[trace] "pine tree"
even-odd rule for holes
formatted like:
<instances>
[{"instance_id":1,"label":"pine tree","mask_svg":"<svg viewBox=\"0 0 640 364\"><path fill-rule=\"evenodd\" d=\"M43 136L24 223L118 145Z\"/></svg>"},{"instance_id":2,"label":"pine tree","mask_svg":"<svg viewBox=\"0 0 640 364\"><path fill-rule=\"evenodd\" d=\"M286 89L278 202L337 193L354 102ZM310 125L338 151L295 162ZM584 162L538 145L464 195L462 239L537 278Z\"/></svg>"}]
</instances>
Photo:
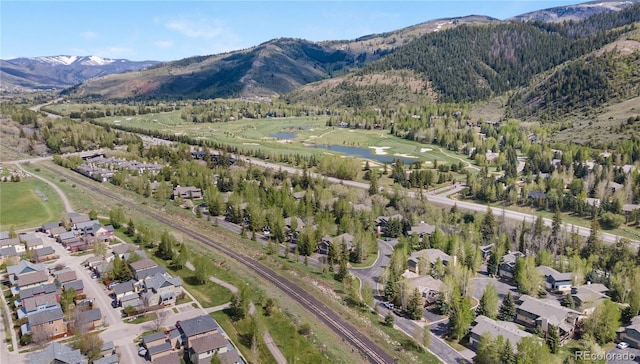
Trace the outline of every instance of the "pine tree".
<instances>
[{"instance_id":1,"label":"pine tree","mask_svg":"<svg viewBox=\"0 0 640 364\"><path fill-rule=\"evenodd\" d=\"M553 325L549 325L548 328L548 332L546 340L546 343L549 348L549 350L552 354L556 354L558 352L560 339L559 338L558 328L557 327Z\"/></svg>"},{"instance_id":2,"label":"pine tree","mask_svg":"<svg viewBox=\"0 0 640 364\"><path fill-rule=\"evenodd\" d=\"M482 222L481 230L482 238L485 243L489 243L493 241L496 235L497 231L497 223L495 217L491 208L488 208L487 212Z\"/></svg>"},{"instance_id":3,"label":"pine tree","mask_svg":"<svg viewBox=\"0 0 640 364\"><path fill-rule=\"evenodd\" d=\"M498 316L498 304L499 300L496 288L493 284L488 284L481 298L476 312L478 315L482 315L494 319Z\"/></svg>"},{"instance_id":4,"label":"pine tree","mask_svg":"<svg viewBox=\"0 0 640 364\"><path fill-rule=\"evenodd\" d=\"M511 292L508 292L507 296L504 298L499 310L498 319L502 321L508 321L510 322L514 320L516 313L516 309L513 297L512 298Z\"/></svg>"},{"instance_id":5,"label":"pine tree","mask_svg":"<svg viewBox=\"0 0 640 364\"><path fill-rule=\"evenodd\" d=\"M407 314L410 319L415 320L422 318L423 314L423 309L422 298L418 289L414 287L414 290L408 301L406 311Z\"/></svg>"},{"instance_id":6,"label":"pine tree","mask_svg":"<svg viewBox=\"0 0 640 364\"><path fill-rule=\"evenodd\" d=\"M130 218L127 224L126 235L130 236L131 237L135 235L135 228L133 220Z\"/></svg>"},{"instance_id":7,"label":"pine tree","mask_svg":"<svg viewBox=\"0 0 640 364\"><path fill-rule=\"evenodd\" d=\"M378 193L378 188L379 190L378 183L378 178L377 171L373 170L369 170L370 176L370 180L369 195L372 196Z\"/></svg>"}]
</instances>

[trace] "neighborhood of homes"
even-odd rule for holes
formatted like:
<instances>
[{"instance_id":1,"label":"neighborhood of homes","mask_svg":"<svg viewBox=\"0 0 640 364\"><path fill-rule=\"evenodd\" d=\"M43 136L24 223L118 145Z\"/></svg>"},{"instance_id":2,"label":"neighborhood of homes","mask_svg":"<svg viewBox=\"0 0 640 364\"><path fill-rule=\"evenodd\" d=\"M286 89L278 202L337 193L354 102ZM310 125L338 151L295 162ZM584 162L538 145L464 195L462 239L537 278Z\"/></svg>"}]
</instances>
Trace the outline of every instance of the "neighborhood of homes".
<instances>
[{"instance_id":1,"label":"neighborhood of homes","mask_svg":"<svg viewBox=\"0 0 640 364\"><path fill-rule=\"evenodd\" d=\"M44 224L34 232L21 233L13 239L8 232L0 232L0 264L7 266L3 280L10 288L10 296L7 300L22 348L30 350L49 344L44 350L29 355L29 364L58 363L88 363L88 359L79 351L58 341L76 334L107 329L105 310L119 310L118 318L173 307L184 294L181 279L169 274L134 245L118 242L111 226L103 226L85 214L69 213L68 229L61 223L55 222ZM184 357L192 363L209 363L212 356L217 355L221 363L230 364L243 363L241 356L211 316L203 315L177 322L165 331L142 336L139 354L153 363L179 364ZM112 271L116 255L127 263L132 274L132 280L121 282L110 282L99 279ZM101 358L92 361L96 364L125 363L113 342L105 342L101 351ZM92 249L97 242L106 242L108 247L104 255L78 255L73 253ZM111 306L101 307L93 295L108 294ZM73 291L72 302L65 301L63 297ZM78 264L65 265L75 257Z\"/></svg>"}]
</instances>

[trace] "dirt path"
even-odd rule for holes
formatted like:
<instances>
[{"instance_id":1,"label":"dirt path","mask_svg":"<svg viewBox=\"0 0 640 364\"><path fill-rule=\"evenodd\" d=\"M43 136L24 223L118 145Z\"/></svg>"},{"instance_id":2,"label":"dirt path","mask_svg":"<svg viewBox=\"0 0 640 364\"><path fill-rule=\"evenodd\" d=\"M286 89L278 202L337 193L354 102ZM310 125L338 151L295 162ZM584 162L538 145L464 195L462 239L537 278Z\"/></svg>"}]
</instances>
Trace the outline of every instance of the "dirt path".
<instances>
[{"instance_id":1,"label":"dirt path","mask_svg":"<svg viewBox=\"0 0 640 364\"><path fill-rule=\"evenodd\" d=\"M62 190L55 184L44 178L29 172L23 169L21 165L16 163L15 166L20 169L25 173L30 176L32 176L46 183L52 187L60 197L65 207L65 209L67 213L72 212L74 211L72 206L69 200Z\"/></svg>"}]
</instances>

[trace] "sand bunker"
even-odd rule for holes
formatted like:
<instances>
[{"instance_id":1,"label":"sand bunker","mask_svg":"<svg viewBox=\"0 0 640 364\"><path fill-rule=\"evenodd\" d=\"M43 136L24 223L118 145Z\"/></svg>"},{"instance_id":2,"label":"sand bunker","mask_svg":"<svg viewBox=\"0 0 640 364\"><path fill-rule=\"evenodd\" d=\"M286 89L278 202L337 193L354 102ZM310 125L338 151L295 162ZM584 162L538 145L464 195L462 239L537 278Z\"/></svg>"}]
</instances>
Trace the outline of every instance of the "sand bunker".
<instances>
[{"instance_id":1,"label":"sand bunker","mask_svg":"<svg viewBox=\"0 0 640 364\"><path fill-rule=\"evenodd\" d=\"M385 155L389 153L385 152L386 149L390 149L390 147L380 147L370 146L369 149L374 149L374 153L377 155Z\"/></svg>"},{"instance_id":2,"label":"sand bunker","mask_svg":"<svg viewBox=\"0 0 640 364\"><path fill-rule=\"evenodd\" d=\"M428 152L432 151L432 149L430 148L421 148L420 151L421 153Z\"/></svg>"},{"instance_id":3,"label":"sand bunker","mask_svg":"<svg viewBox=\"0 0 640 364\"><path fill-rule=\"evenodd\" d=\"M256 146L261 144L255 143L243 143L243 145L256 145Z\"/></svg>"},{"instance_id":4,"label":"sand bunker","mask_svg":"<svg viewBox=\"0 0 640 364\"><path fill-rule=\"evenodd\" d=\"M397 153L393 155L395 156L407 158L415 159L419 158L417 156L413 156L405 154L404 154Z\"/></svg>"}]
</instances>

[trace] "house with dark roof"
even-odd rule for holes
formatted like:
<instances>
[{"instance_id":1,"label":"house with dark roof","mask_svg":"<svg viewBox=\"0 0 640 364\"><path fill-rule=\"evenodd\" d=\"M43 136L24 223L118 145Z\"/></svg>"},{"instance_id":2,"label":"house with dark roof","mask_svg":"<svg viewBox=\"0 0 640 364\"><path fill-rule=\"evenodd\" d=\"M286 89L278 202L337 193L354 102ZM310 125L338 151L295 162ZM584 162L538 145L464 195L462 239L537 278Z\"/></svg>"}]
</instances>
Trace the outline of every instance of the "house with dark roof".
<instances>
[{"instance_id":1,"label":"house with dark roof","mask_svg":"<svg viewBox=\"0 0 640 364\"><path fill-rule=\"evenodd\" d=\"M167 341L166 337L164 332L155 332L157 333L152 333L144 336L141 338L143 346L148 349L148 348L162 344Z\"/></svg>"},{"instance_id":2,"label":"house with dark roof","mask_svg":"<svg viewBox=\"0 0 640 364\"><path fill-rule=\"evenodd\" d=\"M0 231L0 241L4 240L9 239L10 236L10 232L8 231Z\"/></svg>"},{"instance_id":3,"label":"house with dark roof","mask_svg":"<svg viewBox=\"0 0 640 364\"><path fill-rule=\"evenodd\" d=\"M56 338L64 336L67 332L67 327L62 310L58 307L52 309L41 311L28 316L28 322L21 326L21 335L30 334L36 337L42 336L48 339Z\"/></svg>"},{"instance_id":4,"label":"house with dark roof","mask_svg":"<svg viewBox=\"0 0 640 364\"><path fill-rule=\"evenodd\" d=\"M60 294L60 290L56 287L55 283L49 283L30 288L24 289L19 291L19 295L20 301L34 296L55 292Z\"/></svg>"},{"instance_id":5,"label":"house with dark roof","mask_svg":"<svg viewBox=\"0 0 640 364\"><path fill-rule=\"evenodd\" d=\"M57 240L58 239L60 234L67 232L67 229L63 226L57 226L59 227L52 228L50 231L49 236L52 238Z\"/></svg>"},{"instance_id":6,"label":"house with dark roof","mask_svg":"<svg viewBox=\"0 0 640 364\"><path fill-rule=\"evenodd\" d=\"M84 285L82 280L78 278L78 280L71 281L64 283L62 287L64 291L68 290L72 288L75 289L76 294L82 294L84 289Z\"/></svg>"},{"instance_id":7,"label":"house with dark roof","mask_svg":"<svg viewBox=\"0 0 640 364\"><path fill-rule=\"evenodd\" d=\"M124 308L129 307L129 306L135 309L140 309L143 305L143 301L142 301L137 293L134 293L126 295L119 300L120 305Z\"/></svg>"},{"instance_id":8,"label":"house with dark roof","mask_svg":"<svg viewBox=\"0 0 640 364\"><path fill-rule=\"evenodd\" d=\"M18 254L22 256L25 252L26 254L26 249L23 243L17 238L12 238L10 239L0 240L0 248L6 248L13 247Z\"/></svg>"},{"instance_id":9,"label":"house with dark roof","mask_svg":"<svg viewBox=\"0 0 640 364\"><path fill-rule=\"evenodd\" d=\"M49 246L45 246L45 247L38 249L37 248L34 252L34 259L38 262L43 262L55 259L57 257L53 248Z\"/></svg>"},{"instance_id":10,"label":"house with dark roof","mask_svg":"<svg viewBox=\"0 0 640 364\"><path fill-rule=\"evenodd\" d=\"M213 355L226 352L229 345L228 341L221 333L216 332L214 333L209 333L203 336L191 340L191 344L189 350L189 358L193 364L206 363L210 363Z\"/></svg>"},{"instance_id":11,"label":"house with dark roof","mask_svg":"<svg viewBox=\"0 0 640 364\"><path fill-rule=\"evenodd\" d=\"M9 246L5 247L0 247L0 264L10 265L14 265L18 263L20 260L20 256L16 250L14 246Z\"/></svg>"},{"instance_id":12,"label":"house with dark roof","mask_svg":"<svg viewBox=\"0 0 640 364\"><path fill-rule=\"evenodd\" d=\"M103 344L101 348L101 355L105 356L103 357L109 356L113 354L116 354L115 347L113 341L106 341L108 342L103 342Z\"/></svg>"},{"instance_id":13,"label":"house with dark roof","mask_svg":"<svg viewBox=\"0 0 640 364\"><path fill-rule=\"evenodd\" d=\"M556 270L552 268L547 266L542 265L537 267L537 269L545 280L545 288L552 292L557 292L565 294L570 293L573 281L573 273L568 272L566 273L561 273Z\"/></svg>"},{"instance_id":14,"label":"house with dark roof","mask_svg":"<svg viewBox=\"0 0 640 364\"><path fill-rule=\"evenodd\" d=\"M525 295L520 297L521 304L516 310L516 315L515 322L519 323L525 326L533 329L538 328L547 334L550 324L558 329L561 345L572 338L577 324L581 318L581 313L577 311L563 307L556 301L548 300L542 300Z\"/></svg>"},{"instance_id":15,"label":"house with dark roof","mask_svg":"<svg viewBox=\"0 0 640 364\"><path fill-rule=\"evenodd\" d=\"M51 230L52 229L60 226L61 225L59 221L56 221L52 222L45 223L40 227L39 231L48 234L50 234Z\"/></svg>"},{"instance_id":16,"label":"house with dark roof","mask_svg":"<svg viewBox=\"0 0 640 364\"><path fill-rule=\"evenodd\" d=\"M630 347L635 348L640 348L640 316L635 316L632 320L630 325L629 325L620 330L619 336L620 340L628 343Z\"/></svg>"},{"instance_id":17,"label":"house with dark roof","mask_svg":"<svg viewBox=\"0 0 640 364\"><path fill-rule=\"evenodd\" d=\"M115 300L119 301L124 297L135 293L135 289L134 285L135 281L129 281L121 283L120 283L113 286L113 293L115 296Z\"/></svg>"},{"instance_id":18,"label":"house with dark roof","mask_svg":"<svg viewBox=\"0 0 640 364\"><path fill-rule=\"evenodd\" d=\"M49 283L49 275L44 271L36 271L34 272L26 273L18 275L17 279L16 284L12 289L17 288L18 291L22 289L26 289L34 287L45 283ZM17 292L13 293L16 294Z\"/></svg>"},{"instance_id":19,"label":"house with dark roof","mask_svg":"<svg viewBox=\"0 0 640 364\"><path fill-rule=\"evenodd\" d=\"M236 348L230 348L229 350L223 353L219 353L215 354L219 359L222 364L235 364L244 363L244 361L241 361L240 356Z\"/></svg>"},{"instance_id":20,"label":"house with dark roof","mask_svg":"<svg viewBox=\"0 0 640 364\"><path fill-rule=\"evenodd\" d=\"M172 349L171 344L168 342L164 342L160 344L155 346L149 347L147 350L147 358L152 361L156 360L157 359L162 356L170 354Z\"/></svg>"},{"instance_id":21,"label":"house with dark roof","mask_svg":"<svg viewBox=\"0 0 640 364\"><path fill-rule=\"evenodd\" d=\"M217 332L219 331L219 327L216 321L210 315L202 315L190 319L176 322L176 328L180 331L183 344L186 349L190 349L190 340L192 340L210 333Z\"/></svg>"},{"instance_id":22,"label":"house with dark roof","mask_svg":"<svg viewBox=\"0 0 640 364\"><path fill-rule=\"evenodd\" d=\"M416 277L410 279L409 277L410 285L417 288L423 300L424 307L432 306L437 300L444 286L442 280L436 279L429 275L424 275Z\"/></svg>"},{"instance_id":23,"label":"house with dark roof","mask_svg":"<svg viewBox=\"0 0 640 364\"><path fill-rule=\"evenodd\" d=\"M540 191L532 191L527 194L527 198L529 199L536 200L544 199L546 198L546 194L544 192Z\"/></svg>"},{"instance_id":24,"label":"house with dark roof","mask_svg":"<svg viewBox=\"0 0 640 364\"><path fill-rule=\"evenodd\" d=\"M88 364L88 359L77 349L75 350L64 344L53 342L43 350L35 353L29 354L29 364Z\"/></svg>"},{"instance_id":25,"label":"house with dark roof","mask_svg":"<svg viewBox=\"0 0 640 364\"><path fill-rule=\"evenodd\" d=\"M168 354L164 355L157 358L152 361L152 364L180 364L181 362L179 354L175 352L171 352Z\"/></svg>"},{"instance_id":26,"label":"house with dark roof","mask_svg":"<svg viewBox=\"0 0 640 364\"><path fill-rule=\"evenodd\" d=\"M512 279L514 278L514 272L516 260L520 258L524 257L524 254L518 251L513 252L509 252L501 258L501 262L498 268L498 275L503 278L507 278Z\"/></svg>"},{"instance_id":27,"label":"house with dark roof","mask_svg":"<svg viewBox=\"0 0 640 364\"><path fill-rule=\"evenodd\" d=\"M103 325L103 318L101 312L99 308L94 308L94 309L82 311L79 312L75 321L77 327L79 325L85 328L85 330L92 330L98 327Z\"/></svg>"},{"instance_id":28,"label":"house with dark roof","mask_svg":"<svg viewBox=\"0 0 640 364\"><path fill-rule=\"evenodd\" d=\"M21 306L16 312L19 319L25 318L34 313L54 308L59 307L60 295L56 292L52 292L50 293L44 294L27 298L21 300Z\"/></svg>"},{"instance_id":29,"label":"house with dark roof","mask_svg":"<svg viewBox=\"0 0 640 364\"><path fill-rule=\"evenodd\" d=\"M118 364L119 362L119 358L117 354L111 354L98 359L93 361L92 364Z\"/></svg>"},{"instance_id":30,"label":"house with dark roof","mask_svg":"<svg viewBox=\"0 0 640 364\"><path fill-rule=\"evenodd\" d=\"M25 260L21 260L18 264L9 266L7 268L7 275L11 284L16 284L19 275L20 275L37 271L45 271L45 265L41 263L36 264Z\"/></svg>"},{"instance_id":31,"label":"house with dark roof","mask_svg":"<svg viewBox=\"0 0 640 364\"><path fill-rule=\"evenodd\" d=\"M154 276L158 273L166 273L165 267L160 266L152 260L148 258L145 258L138 261L129 264L134 278L141 285L142 281L148 277Z\"/></svg>"},{"instance_id":32,"label":"house with dark roof","mask_svg":"<svg viewBox=\"0 0 640 364\"><path fill-rule=\"evenodd\" d=\"M18 237L20 241L24 243L30 240L36 239L37 237L34 231L30 233L21 233Z\"/></svg>"},{"instance_id":33,"label":"house with dark roof","mask_svg":"<svg viewBox=\"0 0 640 364\"><path fill-rule=\"evenodd\" d=\"M33 239L29 239L24 242L27 250L28 251L36 250L44 247L44 243L41 238L35 238Z\"/></svg>"},{"instance_id":34,"label":"house with dark roof","mask_svg":"<svg viewBox=\"0 0 640 364\"><path fill-rule=\"evenodd\" d=\"M532 334L519 329L517 325L511 322L497 321L482 315L475 318L474 325L470 330L469 343L475 351L477 350L481 337L487 335L494 339L498 339L498 336L502 336L505 341L509 341L513 349L515 349L521 340L526 337L532 337Z\"/></svg>"}]
</instances>

